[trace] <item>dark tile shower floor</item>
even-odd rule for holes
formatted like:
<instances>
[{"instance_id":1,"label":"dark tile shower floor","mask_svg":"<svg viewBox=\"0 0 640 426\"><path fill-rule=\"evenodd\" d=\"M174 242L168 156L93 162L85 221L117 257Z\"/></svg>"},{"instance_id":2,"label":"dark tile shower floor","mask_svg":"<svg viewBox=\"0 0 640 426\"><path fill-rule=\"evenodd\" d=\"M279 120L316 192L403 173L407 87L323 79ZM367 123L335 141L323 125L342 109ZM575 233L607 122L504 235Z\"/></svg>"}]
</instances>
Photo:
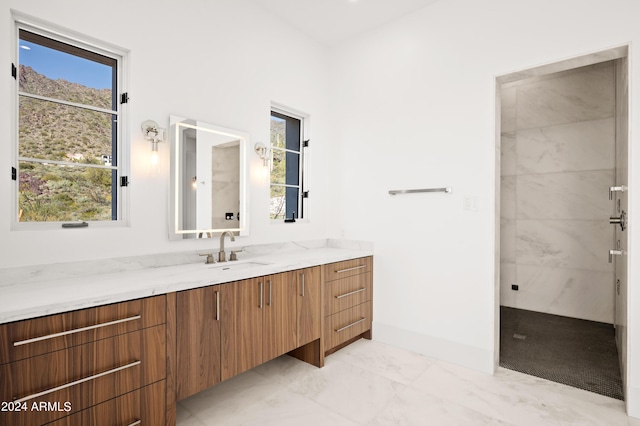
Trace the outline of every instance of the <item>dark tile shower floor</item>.
<instances>
[{"instance_id":1,"label":"dark tile shower floor","mask_svg":"<svg viewBox=\"0 0 640 426\"><path fill-rule=\"evenodd\" d=\"M609 324L566 317L518 309L501 306L500 366L509 369L561 383L621 400L623 396L621 376L613 326Z\"/></svg>"}]
</instances>

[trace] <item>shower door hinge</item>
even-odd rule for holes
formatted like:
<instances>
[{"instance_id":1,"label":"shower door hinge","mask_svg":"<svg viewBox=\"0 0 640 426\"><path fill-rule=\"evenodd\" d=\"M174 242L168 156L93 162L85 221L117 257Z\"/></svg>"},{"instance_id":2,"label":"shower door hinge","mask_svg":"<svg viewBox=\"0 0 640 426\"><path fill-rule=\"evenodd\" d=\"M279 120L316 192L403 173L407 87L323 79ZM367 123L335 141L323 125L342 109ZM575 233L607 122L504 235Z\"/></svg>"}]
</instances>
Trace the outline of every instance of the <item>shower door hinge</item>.
<instances>
[{"instance_id":1,"label":"shower door hinge","mask_svg":"<svg viewBox=\"0 0 640 426\"><path fill-rule=\"evenodd\" d=\"M15 181L17 180L17 169L15 167L11 167L11 179Z\"/></svg>"},{"instance_id":2,"label":"shower door hinge","mask_svg":"<svg viewBox=\"0 0 640 426\"><path fill-rule=\"evenodd\" d=\"M17 79L17 69L15 65L15 64L12 63L11 66L11 76L15 79Z\"/></svg>"}]
</instances>

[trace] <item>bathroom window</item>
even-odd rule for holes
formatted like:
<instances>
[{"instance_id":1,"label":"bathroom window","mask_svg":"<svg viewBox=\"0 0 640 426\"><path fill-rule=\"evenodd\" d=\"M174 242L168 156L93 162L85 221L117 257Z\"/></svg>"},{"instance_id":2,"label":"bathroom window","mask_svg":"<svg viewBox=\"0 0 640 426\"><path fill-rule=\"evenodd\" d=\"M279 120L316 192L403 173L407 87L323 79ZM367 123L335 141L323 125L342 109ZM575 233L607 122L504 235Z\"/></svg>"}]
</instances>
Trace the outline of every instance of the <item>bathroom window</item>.
<instances>
[{"instance_id":1,"label":"bathroom window","mask_svg":"<svg viewBox=\"0 0 640 426\"><path fill-rule=\"evenodd\" d=\"M305 139L305 118L279 109L272 109L270 125L270 150L271 154L270 169L270 218L275 221L292 222L304 218L305 203L309 192L304 190L303 180L304 176L304 154L308 143Z\"/></svg>"},{"instance_id":2,"label":"bathroom window","mask_svg":"<svg viewBox=\"0 0 640 426\"><path fill-rule=\"evenodd\" d=\"M125 206L123 193L127 183L125 165L126 155L121 129L123 109L127 96L122 87L124 53L96 47L96 42L63 36L59 30L49 32L18 19L16 23L17 60L12 69L16 84L17 144L15 165L12 170L12 178L16 183L15 223L64 223L70 222L107 223L123 223Z\"/></svg>"}]
</instances>

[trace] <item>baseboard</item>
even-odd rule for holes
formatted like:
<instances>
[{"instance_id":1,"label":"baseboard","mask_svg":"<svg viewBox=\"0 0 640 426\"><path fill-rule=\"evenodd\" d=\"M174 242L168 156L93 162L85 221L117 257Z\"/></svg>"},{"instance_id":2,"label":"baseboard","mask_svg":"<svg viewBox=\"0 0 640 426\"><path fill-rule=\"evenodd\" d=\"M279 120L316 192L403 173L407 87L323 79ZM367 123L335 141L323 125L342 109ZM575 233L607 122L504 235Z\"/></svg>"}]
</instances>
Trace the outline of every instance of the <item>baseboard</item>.
<instances>
[{"instance_id":1,"label":"baseboard","mask_svg":"<svg viewBox=\"0 0 640 426\"><path fill-rule=\"evenodd\" d=\"M628 385L627 390L626 400L627 410L627 414L631 417L635 418L640 419L640 388L633 387Z\"/></svg>"},{"instance_id":2,"label":"baseboard","mask_svg":"<svg viewBox=\"0 0 640 426\"><path fill-rule=\"evenodd\" d=\"M440 360L483 372L489 374L493 374L494 370L494 355L492 351L486 350L423 334L385 324L374 322L373 327L373 338L377 341L409 350Z\"/></svg>"}]
</instances>

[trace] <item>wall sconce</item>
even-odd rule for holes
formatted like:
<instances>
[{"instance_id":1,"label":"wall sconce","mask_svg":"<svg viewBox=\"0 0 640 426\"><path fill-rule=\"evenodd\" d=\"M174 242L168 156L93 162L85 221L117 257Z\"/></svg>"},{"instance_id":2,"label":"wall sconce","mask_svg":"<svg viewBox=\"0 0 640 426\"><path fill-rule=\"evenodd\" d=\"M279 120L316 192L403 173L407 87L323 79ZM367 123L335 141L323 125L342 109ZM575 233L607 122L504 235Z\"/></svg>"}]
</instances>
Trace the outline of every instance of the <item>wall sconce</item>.
<instances>
[{"instance_id":1,"label":"wall sconce","mask_svg":"<svg viewBox=\"0 0 640 426\"><path fill-rule=\"evenodd\" d=\"M263 143L259 142L257 142L254 147L254 149L256 153L263 161L263 166L268 168L269 164L269 151L270 151Z\"/></svg>"},{"instance_id":2,"label":"wall sconce","mask_svg":"<svg viewBox=\"0 0 640 426\"><path fill-rule=\"evenodd\" d=\"M195 175L192 179L192 187L195 191L197 188L197 178Z\"/></svg>"},{"instance_id":3,"label":"wall sconce","mask_svg":"<svg viewBox=\"0 0 640 426\"><path fill-rule=\"evenodd\" d=\"M158 142L161 142L165 140L165 129L160 128L156 122L152 120L146 120L141 125L141 129L144 137L150 144L150 167L153 172L157 173L158 171L159 156L158 149Z\"/></svg>"}]
</instances>

